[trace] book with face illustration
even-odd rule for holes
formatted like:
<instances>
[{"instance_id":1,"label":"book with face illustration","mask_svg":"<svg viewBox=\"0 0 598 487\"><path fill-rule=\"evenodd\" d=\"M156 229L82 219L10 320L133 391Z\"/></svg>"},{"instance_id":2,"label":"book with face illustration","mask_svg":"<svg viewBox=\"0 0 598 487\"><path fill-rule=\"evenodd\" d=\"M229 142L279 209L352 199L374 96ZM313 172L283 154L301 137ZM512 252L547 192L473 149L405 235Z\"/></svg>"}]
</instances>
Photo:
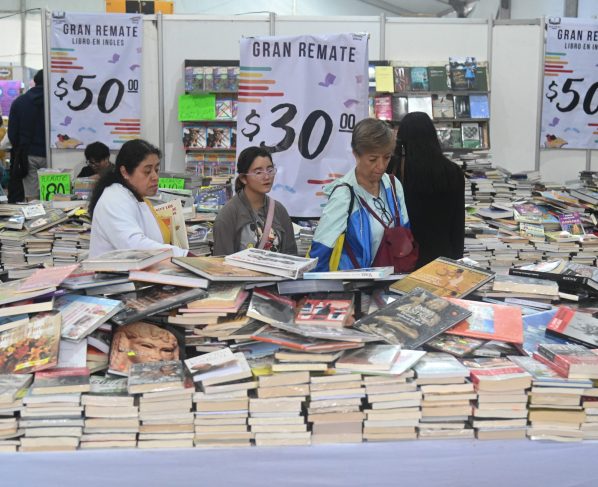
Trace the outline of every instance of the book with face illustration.
<instances>
[{"instance_id":1,"label":"book with face illustration","mask_svg":"<svg viewBox=\"0 0 598 487\"><path fill-rule=\"evenodd\" d=\"M356 322L354 327L364 332L377 335L390 344L398 344L407 349L415 349L449 328L469 317L471 312L460 306L456 305L421 288L417 288L388 305Z\"/></svg>"}]
</instances>

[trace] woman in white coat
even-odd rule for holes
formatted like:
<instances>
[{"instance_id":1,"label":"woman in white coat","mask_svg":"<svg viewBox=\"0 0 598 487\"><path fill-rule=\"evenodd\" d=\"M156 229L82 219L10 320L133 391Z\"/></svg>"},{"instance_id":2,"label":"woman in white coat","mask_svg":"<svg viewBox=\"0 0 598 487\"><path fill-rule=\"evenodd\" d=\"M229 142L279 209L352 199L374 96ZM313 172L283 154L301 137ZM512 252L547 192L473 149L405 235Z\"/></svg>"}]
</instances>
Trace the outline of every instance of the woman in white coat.
<instances>
[{"instance_id":1,"label":"woman in white coat","mask_svg":"<svg viewBox=\"0 0 598 487\"><path fill-rule=\"evenodd\" d=\"M170 232L167 226L159 219L147 197L155 195L158 189L160 162L161 153L158 148L141 139L135 139L124 143L116 158L115 166L101 177L96 185L89 204L89 211L92 216L92 226L89 256L93 258L112 250L141 250L171 248L174 256L185 256L189 251L170 244Z\"/></svg>"}]
</instances>

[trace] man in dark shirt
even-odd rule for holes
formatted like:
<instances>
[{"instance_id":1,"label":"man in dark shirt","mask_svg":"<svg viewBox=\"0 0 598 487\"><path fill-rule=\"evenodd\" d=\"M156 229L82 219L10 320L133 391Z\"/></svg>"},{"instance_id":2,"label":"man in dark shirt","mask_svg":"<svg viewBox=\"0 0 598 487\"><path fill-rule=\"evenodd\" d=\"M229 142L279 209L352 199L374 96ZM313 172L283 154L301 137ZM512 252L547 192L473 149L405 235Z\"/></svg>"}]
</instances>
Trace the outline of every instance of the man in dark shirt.
<instances>
[{"instance_id":1,"label":"man in dark shirt","mask_svg":"<svg viewBox=\"0 0 598 487\"><path fill-rule=\"evenodd\" d=\"M100 142L93 142L86 147L85 151L86 165L81 170L77 176L79 178L95 177L100 175L111 166L110 159L110 152L108 147L104 144Z\"/></svg>"},{"instance_id":2,"label":"man in dark shirt","mask_svg":"<svg viewBox=\"0 0 598 487\"><path fill-rule=\"evenodd\" d=\"M38 170L47 167L44 108L43 71L39 70L34 77L34 87L16 99L12 104L10 110L8 130L8 137L14 149L19 146L26 146L29 166L28 175L22 180L25 199L30 200L39 197L39 191Z\"/></svg>"}]
</instances>

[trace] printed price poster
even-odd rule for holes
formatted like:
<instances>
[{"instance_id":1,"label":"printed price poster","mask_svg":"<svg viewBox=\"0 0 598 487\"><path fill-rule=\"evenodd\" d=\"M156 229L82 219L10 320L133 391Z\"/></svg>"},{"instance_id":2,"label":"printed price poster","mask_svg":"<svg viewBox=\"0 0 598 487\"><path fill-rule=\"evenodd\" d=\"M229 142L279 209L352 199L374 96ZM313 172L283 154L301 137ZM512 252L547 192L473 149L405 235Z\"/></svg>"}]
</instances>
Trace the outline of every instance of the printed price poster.
<instances>
[{"instance_id":1,"label":"printed price poster","mask_svg":"<svg viewBox=\"0 0 598 487\"><path fill-rule=\"evenodd\" d=\"M237 123L237 155L248 146L262 146L270 151L277 170L270 195L284 204L291 216L304 217L319 216L326 201L322 187L354 168L355 162L350 145L353 126L368 115L368 83L367 34L336 34L320 36L258 37L241 39L241 44Z\"/></svg>"},{"instance_id":2,"label":"printed price poster","mask_svg":"<svg viewBox=\"0 0 598 487\"><path fill-rule=\"evenodd\" d=\"M84 149L87 144L100 140L112 149L117 149L128 140L140 137L141 100L140 96L143 24L141 15L113 14L88 14L52 12L50 58L50 84L49 88L51 120L51 147L63 149Z\"/></svg>"},{"instance_id":3,"label":"printed price poster","mask_svg":"<svg viewBox=\"0 0 598 487\"><path fill-rule=\"evenodd\" d=\"M568 149L598 149L598 21L562 18L550 18L547 22L547 30L544 64L543 109L542 111L541 147L549 149L559 148Z\"/></svg>"}]
</instances>

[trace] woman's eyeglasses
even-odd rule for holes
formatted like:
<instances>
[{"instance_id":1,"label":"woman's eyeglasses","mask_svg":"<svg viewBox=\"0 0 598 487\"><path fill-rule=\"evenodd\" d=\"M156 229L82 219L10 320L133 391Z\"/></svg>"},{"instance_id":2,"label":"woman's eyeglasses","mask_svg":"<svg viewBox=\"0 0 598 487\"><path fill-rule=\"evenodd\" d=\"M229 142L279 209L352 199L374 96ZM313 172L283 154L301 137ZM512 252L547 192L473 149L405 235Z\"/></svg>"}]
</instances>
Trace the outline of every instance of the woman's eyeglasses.
<instances>
[{"instance_id":1,"label":"woman's eyeglasses","mask_svg":"<svg viewBox=\"0 0 598 487\"><path fill-rule=\"evenodd\" d=\"M393 220L392 216L388 210L387 210L386 206L381 198L377 197L378 198L374 198L374 205L379 214L384 221L388 224Z\"/></svg>"},{"instance_id":2,"label":"woman's eyeglasses","mask_svg":"<svg viewBox=\"0 0 598 487\"><path fill-rule=\"evenodd\" d=\"M277 168L273 166L263 170L259 169L255 171L246 173L243 175L259 178L264 178L267 176L274 176L277 172Z\"/></svg>"}]
</instances>

